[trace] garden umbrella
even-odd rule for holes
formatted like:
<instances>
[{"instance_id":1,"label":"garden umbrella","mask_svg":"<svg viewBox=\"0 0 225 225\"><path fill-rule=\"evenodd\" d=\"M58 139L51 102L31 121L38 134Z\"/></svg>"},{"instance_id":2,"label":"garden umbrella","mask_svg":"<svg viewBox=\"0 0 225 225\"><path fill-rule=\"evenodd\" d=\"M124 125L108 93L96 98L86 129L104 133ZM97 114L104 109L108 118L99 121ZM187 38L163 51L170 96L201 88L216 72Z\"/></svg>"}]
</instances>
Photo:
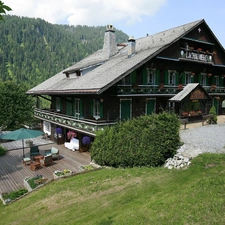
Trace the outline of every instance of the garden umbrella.
<instances>
[{"instance_id":1,"label":"garden umbrella","mask_svg":"<svg viewBox=\"0 0 225 225\"><path fill-rule=\"evenodd\" d=\"M5 134L0 135L0 139L9 140L21 140L22 138L23 155L23 157L25 157L24 150L24 139L33 138L35 138L42 135L43 134L45 133L39 130L34 130L22 128L19 129Z\"/></svg>"}]
</instances>

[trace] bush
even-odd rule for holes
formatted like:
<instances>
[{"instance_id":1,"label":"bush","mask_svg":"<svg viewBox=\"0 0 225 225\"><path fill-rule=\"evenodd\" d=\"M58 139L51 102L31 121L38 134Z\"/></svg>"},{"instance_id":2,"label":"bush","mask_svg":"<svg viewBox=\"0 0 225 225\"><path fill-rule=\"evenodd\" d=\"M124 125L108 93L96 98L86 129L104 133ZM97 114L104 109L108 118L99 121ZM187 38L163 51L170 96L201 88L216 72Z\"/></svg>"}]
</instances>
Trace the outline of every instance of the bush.
<instances>
[{"instance_id":1,"label":"bush","mask_svg":"<svg viewBox=\"0 0 225 225\"><path fill-rule=\"evenodd\" d=\"M212 106L210 109L209 114L212 114L213 116L213 118L209 118L208 121L208 123L213 124L217 124L217 115L215 106Z\"/></svg>"},{"instance_id":2,"label":"bush","mask_svg":"<svg viewBox=\"0 0 225 225\"><path fill-rule=\"evenodd\" d=\"M121 122L113 126L107 128L102 131L97 132L95 140L92 145L91 150L91 157L97 164L115 167L123 167L146 166L158 166L163 164L168 157L173 157L180 144L180 138L179 133L180 125L179 118L174 114L163 112L164 113L142 116L125 122Z\"/></svg>"},{"instance_id":3,"label":"bush","mask_svg":"<svg viewBox=\"0 0 225 225\"><path fill-rule=\"evenodd\" d=\"M11 192L9 193L3 193L2 196L4 200L7 200L8 198L9 201L16 200L14 199L18 198L28 192L28 190L26 189L19 189L21 190Z\"/></svg>"},{"instance_id":4,"label":"bush","mask_svg":"<svg viewBox=\"0 0 225 225\"><path fill-rule=\"evenodd\" d=\"M7 149L6 149L2 146L0 146L0 156L3 155L5 155L7 151Z\"/></svg>"}]
</instances>

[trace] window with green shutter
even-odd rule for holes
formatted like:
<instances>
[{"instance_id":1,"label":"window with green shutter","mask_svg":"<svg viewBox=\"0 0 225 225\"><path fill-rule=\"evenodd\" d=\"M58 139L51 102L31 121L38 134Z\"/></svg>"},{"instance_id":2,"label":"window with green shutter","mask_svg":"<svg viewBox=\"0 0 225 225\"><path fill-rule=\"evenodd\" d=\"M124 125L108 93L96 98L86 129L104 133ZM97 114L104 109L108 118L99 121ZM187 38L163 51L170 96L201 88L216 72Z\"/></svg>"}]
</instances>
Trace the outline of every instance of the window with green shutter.
<instances>
[{"instance_id":1,"label":"window with green shutter","mask_svg":"<svg viewBox=\"0 0 225 225\"><path fill-rule=\"evenodd\" d=\"M66 115L72 116L72 103L71 100L72 102L71 98L67 98L66 105Z\"/></svg>"},{"instance_id":2,"label":"window with green shutter","mask_svg":"<svg viewBox=\"0 0 225 225\"><path fill-rule=\"evenodd\" d=\"M80 117L80 99L79 98L75 98L74 101L74 117L77 119L81 118Z\"/></svg>"}]
</instances>

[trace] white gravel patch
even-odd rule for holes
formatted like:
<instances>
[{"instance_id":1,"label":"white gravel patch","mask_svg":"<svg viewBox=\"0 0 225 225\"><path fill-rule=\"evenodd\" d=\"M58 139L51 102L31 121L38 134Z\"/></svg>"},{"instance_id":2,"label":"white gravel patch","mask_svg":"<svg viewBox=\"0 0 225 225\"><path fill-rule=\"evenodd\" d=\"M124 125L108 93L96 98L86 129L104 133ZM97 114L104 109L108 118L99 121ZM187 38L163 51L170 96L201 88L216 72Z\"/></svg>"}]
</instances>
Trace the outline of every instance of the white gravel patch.
<instances>
[{"instance_id":1,"label":"white gravel patch","mask_svg":"<svg viewBox=\"0 0 225 225\"><path fill-rule=\"evenodd\" d=\"M195 157L202 153L208 152L215 153L225 153L225 124L216 124L214 125L208 125L184 130L180 130L180 137L182 142L184 142L184 145L177 151L178 153L188 157Z\"/></svg>"}]
</instances>

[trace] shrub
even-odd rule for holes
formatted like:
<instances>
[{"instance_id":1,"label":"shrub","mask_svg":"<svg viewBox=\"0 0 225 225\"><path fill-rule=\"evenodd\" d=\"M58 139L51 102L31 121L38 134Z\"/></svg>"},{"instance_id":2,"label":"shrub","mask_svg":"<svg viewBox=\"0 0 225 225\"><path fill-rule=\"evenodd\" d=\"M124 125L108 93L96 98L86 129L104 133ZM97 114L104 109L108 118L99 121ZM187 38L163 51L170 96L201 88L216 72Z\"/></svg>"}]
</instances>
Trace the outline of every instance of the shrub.
<instances>
[{"instance_id":1,"label":"shrub","mask_svg":"<svg viewBox=\"0 0 225 225\"><path fill-rule=\"evenodd\" d=\"M3 155L5 155L7 151L7 149L6 149L2 146L0 146L0 156Z\"/></svg>"},{"instance_id":2,"label":"shrub","mask_svg":"<svg viewBox=\"0 0 225 225\"><path fill-rule=\"evenodd\" d=\"M9 202L10 201L14 200L19 197L23 195L29 191L26 189L19 189L21 190L11 192L9 193L3 193L2 196L4 200L7 200L7 198Z\"/></svg>"},{"instance_id":3,"label":"shrub","mask_svg":"<svg viewBox=\"0 0 225 225\"><path fill-rule=\"evenodd\" d=\"M209 118L208 121L208 123L213 124L211 123L217 124L217 115L215 106L212 106L209 111L210 112L208 113L213 115L213 118Z\"/></svg>"},{"instance_id":4,"label":"shrub","mask_svg":"<svg viewBox=\"0 0 225 225\"><path fill-rule=\"evenodd\" d=\"M125 122L121 122L96 133L96 137L91 148L91 157L97 164L115 167L123 167L146 166L158 166L163 164L168 157L173 157L180 144L180 140L179 133L180 123L177 115L164 112L163 113L144 116L139 117Z\"/></svg>"}]
</instances>

